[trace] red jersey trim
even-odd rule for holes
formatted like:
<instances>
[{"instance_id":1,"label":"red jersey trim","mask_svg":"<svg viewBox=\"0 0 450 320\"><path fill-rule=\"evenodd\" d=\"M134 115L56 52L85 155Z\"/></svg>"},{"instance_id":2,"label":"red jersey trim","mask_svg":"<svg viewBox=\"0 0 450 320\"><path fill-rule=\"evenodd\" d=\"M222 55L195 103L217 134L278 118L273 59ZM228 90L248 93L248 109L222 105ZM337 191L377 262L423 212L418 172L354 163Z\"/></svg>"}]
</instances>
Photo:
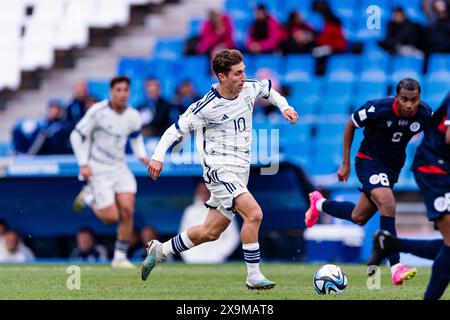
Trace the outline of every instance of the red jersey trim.
<instances>
[{"instance_id":1,"label":"red jersey trim","mask_svg":"<svg viewBox=\"0 0 450 320\"><path fill-rule=\"evenodd\" d=\"M428 174L437 174L448 175L448 172L436 166L432 165L424 165L426 166L421 166L416 169L419 171Z\"/></svg>"},{"instance_id":2,"label":"red jersey trim","mask_svg":"<svg viewBox=\"0 0 450 320\"><path fill-rule=\"evenodd\" d=\"M373 158L369 156L362 153L363 152L358 152L357 155L358 158L364 159L373 160Z\"/></svg>"}]
</instances>

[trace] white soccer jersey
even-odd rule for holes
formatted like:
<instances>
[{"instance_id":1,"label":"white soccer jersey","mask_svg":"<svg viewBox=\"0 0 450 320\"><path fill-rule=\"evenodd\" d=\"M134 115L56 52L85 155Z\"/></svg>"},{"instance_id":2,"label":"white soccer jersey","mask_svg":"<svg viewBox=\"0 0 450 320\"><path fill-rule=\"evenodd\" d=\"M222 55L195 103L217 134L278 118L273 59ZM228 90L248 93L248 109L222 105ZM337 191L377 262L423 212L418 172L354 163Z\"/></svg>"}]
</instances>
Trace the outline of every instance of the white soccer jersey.
<instances>
[{"instance_id":1,"label":"white soccer jersey","mask_svg":"<svg viewBox=\"0 0 450 320\"><path fill-rule=\"evenodd\" d=\"M104 100L93 105L86 113L79 123L76 125L75 130L82 138L84 143L89 141L87 155L80 146L73 145L76 157L80 165L87 163L91 168L94 173L115 171L127 165L126 160L125 147L128 136L139 137L141 126L141 118L139 112L131 107L127 107L124 112L120 114L113 110L109 103L109 100Z\"/></svg>"},{"instance_id":2,"label":"white soccer jersey","mask_svg":"<svg viewBox=\"0 0 450 320\"><path fill-rule=\"evenodd\" d=\"M235 99L227 99L221 96L216 89L217 85L213 85L210 91L200 100L192 104L174 125L178 134L174 134L172 126L165 132L152 158L162 162L167 148L180 136L194 130L199 130L202 142L197 144L204 166L236 166L244 169L249 167L251 156L252 126L252 117L255 100L262 98L266 98L276 105L283 111L290 107L285 99L272 89L270 80L264 80L260 81L247 79L242 90Z\"/></svg>"}]
</instances>

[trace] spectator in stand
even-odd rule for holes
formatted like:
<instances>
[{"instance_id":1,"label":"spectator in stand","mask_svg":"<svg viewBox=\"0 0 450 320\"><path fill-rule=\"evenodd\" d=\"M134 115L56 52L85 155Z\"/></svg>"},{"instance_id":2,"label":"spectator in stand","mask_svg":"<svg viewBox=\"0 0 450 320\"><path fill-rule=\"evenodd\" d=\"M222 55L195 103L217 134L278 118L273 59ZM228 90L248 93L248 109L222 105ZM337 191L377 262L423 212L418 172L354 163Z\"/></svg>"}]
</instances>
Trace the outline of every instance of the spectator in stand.
<instances>
[{"instance_id":1,"label":"spectator in stand","mask_svg":"<svg viewBox=\"0 0 450 320\"><path fill-rule=\"evenodd\" d=\"M27 154L29 149L30 149L39 134L39 122L35 119L21 119L16 122L13 128L12 133L12 139L14 152L17 154Z\"/></svg>"},{"instance_id":2,"label":"spectator in stand","mask_svg":"<svg viewBox=\"0 0 450 320\"><path fill-rule=\"evenodd\" d=\"M226 14L222 14L218 11L213 9L209 11L208 15L209 19L203 23L202 27L199 42L196 47L196 52L199 54L210 54L211 51L216 51L225 48L235 48L235 43L233 37L233 28L231 20Z\"/></svg>"},{"instance_id":3,"label":"spectator in stand","mask_svg":"<svg viewBox=\"0 0 450 320\"><path fill-rule=\"evenodd\" d=\"M411 21L407 18L403 9L398 7L393 10L392 18L388 23L386 36L384 40L378 42L380 46L390 54L397 54L410 56L412 55L419 56L423 56L423 54L417 47L417 40L419 33L419 26Z\"/></svg>"},{"instance_id":4,"label":"spectator in stand","mask_svg":"<svg viewBox=\"0 0 450 320\"><path fill-rule=\"evenodd\" d=\"M247 52L255 54L262 53L272 53L276 51L278 47L279 43L281 39L281 33L280 26L278 22L274 17L270 15L265 6L260 4L257 7L255 14L255 20L250 26L245 45Z\"/></svg>"},{"instance_id":5,"label":"spectator in stand","mask_svg":"<svg viewBox=\"0 0 450 320\"><path fill-rule=\"evenodd\" d=\"M436 12L434 8L436 2L439 2L444 1L447 9L447 13L450 17L450 0L423 0L422 4L422 8L428 20L429 24L432 24L437 19Z\"/></svg>"},{"instance_id":6,"label":"spectator in stand","mask_svg":"<svg viewBox=\"0 0 450 320\"><path fill-rule=\"evenodd\" d=\"M104 246L96 244L96 240L94 232L89 228L81 228L77 233L76 239L77 247L73 249L70 255L70 259L80 260L86 262L104 262L107 260L108 256L106 248Z\"/></svg>"},{"instance_id":7,"label":"spectator in stand","mask_svg":"<svg viewBox=\"0 0 450 320\"><path fill-rule=\"evenodd\" d=\"M309 25L305 22L301 14L296 11L292 11L289 15L288 21L284 27L284 32L283 39L280 44L280 47L283 54L298 53L311 53L314 46L314 29Z\"/></svg>"},{"instance_id":8,"label":"spectator in stand","mask_svg":"<svg viewBox=\"0 0 450 320\"><path fill-rule=\"evenodd\" d=\"M89 101L90 98L87 86L87 83L84 81L77 84L74 89L74 96L67 106L66 118L68 123L71 127L72 130L75 126L84 115L91 103Z\"/></svg>"},{"instance_id":9,"label":"spectator in stand","mask_svg":"<svg viewBox=\"0 0 450 320\"><path fill-rule=\"evenodd\" d=\"M142 134L145 136L161 136L172 123L170 117L173 106L166 100L162 97L160 84L158 80L154 78L148 78L145 83L145 88L146 96L143 103L137 108L141 115L143 124L142 129Z\"/></svg>"},{"instance_id":10,"label":"spectator in stand","mask_svg":"<svg viewBox=\"0 0 450 320\"><path fill-rule=\"evenodd\" d=\"M65 118L64 107L62 101L57 99L51 99L48 104L45 119L39 122L32 119L28 119L17 123L13 130L13 143L16 153L33 155L64 154L69 154L72 152L69 144L70 129Z\"/></svg>"},{"instance_id":11,"label":"spectator in stand","mask_svg":"<svg viewBox=\"0 0 450 320\"><path fill-rule=\"evenodd\" d=\"M32 251L26 246L22 242L18 234L14 231L6 231L0 241L0 262L17 263L29 262L34 260L34 255Z\"/></svg>"},{"instance_id":12,"label":"spectator in stand","mask_svg":"<svg viewBox=\"0 0 450 320\"><path fill-rule=\"evenodd\" d=\"M133 256L133 258L137 259L141 259L146 257L147 255L146 246L151 240L155 239L160 240L157 231L153 227L149 226L146 226L141 229L140 234L140 242L142 246L139 250L135 250Z\"/></svg>"},{"instance_id":13,"label":"spectator in stand","mask_svg":"<svg viewBox=\"0 0 450 320\"><path fill-rule=\"evenodd\" d=\"M0 241L1 241L5 233L7 232L8 228L7 222L3 219L0 219Z\"/></svg>"},{"instance_id":14,"label":"spectator in stand","mask_svg":"<svg viewBox=\"0 0 450 320\"><path fill-rule=\"evenodd\" d=\"M316 40L317 47L313 49L313 55L316 57L320 57L327 56L333 53L344 53L347 49L347 41L345 37L340 19L335 15L326 1L320 1L316 3L318 13L323 17L324 23L324 27L317 37Z\"/></svg>"},{"instance_id":15,"label":"spectator in stand","mask_svg":"<svg viewBox=\"0 0 450 320\"><path fill-rule=\"evenodd\" d=\"M201 99L201 98L197 93L195 88L193 84L190 80L185 80L178 85L175 96L172 101L172 103L177 110L175 119L172 115L172 122L176 122L179 115L183 114L192 103L197 101Z\"/></svg>"},{"instance_id":16,"label":"spectator in stand","mask_svg":"<svg viewBox=\"0 0 450 320\"><path fill-rule=\"evenodd\" d=\"M427 34L428 44L427 48L429 53L449 53L450 51L450 7L449 3L443 0L438 0L433 3L433 9L436 17L433 23L430 24L427 30Z\"/></svg>"},{"instance_id":17,"label":"spectator in stand","mask_svg":"<svg viewBox=\"0 0 450 320\"><path fill-rule=\"evenodd\" d=\"M65 119L64 106L61 100L53 99L49 101L47 109L46 117L40 124L40 129L39 134L28 152L30 154L48 155L49 154L68 154L72 153L69 141L70 129Z\"/></svg>"}]
</instances>

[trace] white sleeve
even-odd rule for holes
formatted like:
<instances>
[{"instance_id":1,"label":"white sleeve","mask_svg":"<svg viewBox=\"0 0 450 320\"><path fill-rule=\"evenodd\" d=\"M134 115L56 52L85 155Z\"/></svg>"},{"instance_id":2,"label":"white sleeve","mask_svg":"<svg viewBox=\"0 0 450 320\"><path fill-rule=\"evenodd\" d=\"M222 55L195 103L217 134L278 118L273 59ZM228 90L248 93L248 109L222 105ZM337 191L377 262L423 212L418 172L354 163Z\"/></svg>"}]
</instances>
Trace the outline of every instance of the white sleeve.
<instances>
[{"instance_id":1,"label":"white sleeve","mask_svg":"<svg viewBox=\"0 0 450 320\"><path fill-rule=\"evenodd\" d=\"M155 149L153 154L152 159L162 162L164 162L165 153L169 148L171 146L185 134L189 133L190 131L205 127L208 123L208 122L202 111L203 106L197 102L193 104L187 109L185 113L181 115L178 121L167 129L164 133Z\"/></svg>"},{"instance_id":2,"label":"white sleeve","mask_svg":"<svg viewBox=\"0 0 450 320\"><path fill-rule=\"evenodd\" d=\"M146 149L142 135L138 135L137 137L134 137L130 139L130 145L133 152L135 156L139 159L146 157L147 157L147 153Z\"/></svg>"},{"instance_id":3,"label":"white sleeve","mask_svg":"<svg viewBox=\"0 0 450 320\"><path fill-rule=\"evenodd\" d=\"M95 106L89 108L83 117L78 123L75 128L72 132L70 136L70 141L76 158L79 165L80 166L86 165L88 161L90 144L91 144L91 135L97 124L97 119L100 115L99 111L101 107Z\"/></svg>"},{"instance_id":4,"label":"white sleeve","mask_svg":"<svg viewBox=\"0 0 450 320\"><path fill-rule=\"evenodd\" d=\"M281 112L284 112L285 110L290 108L293 109L293 107L289 106L289 105L286 99L282 96L276 90L272 88L271 81L267 79L258 82L259 86L258 85L259 90L257 93L257 98L255 99L263 98L268 99L270 103L279 108Z\"/></svg>"},{"instance_id":5,"label":"white sleeve","mask_svg":"<svg viewBox=\"0 0 450 320\"><path fill-rule=\"evenodd\" d=\"M78 163L80 167L87 164L88 162L89 153L89 149L91 141L90 137L83 137L80 133L79 131L75 130L74 129L70 135L70 140L74 154Z\"/></svg>"},{"instance_id":6,"label":"white sleeve","mask_svg":"<svg viewBox=\"0 0 450 320\"><path fill-rule=\"evenodd\" d=\"M269 92L268 101L269 99L270 103L279 108L281 112L283 112L288 109L294 109L293 107L289 105L285 97L284 97L275 90L272 87L271 90Z\"/></svg>"}]
</instances>

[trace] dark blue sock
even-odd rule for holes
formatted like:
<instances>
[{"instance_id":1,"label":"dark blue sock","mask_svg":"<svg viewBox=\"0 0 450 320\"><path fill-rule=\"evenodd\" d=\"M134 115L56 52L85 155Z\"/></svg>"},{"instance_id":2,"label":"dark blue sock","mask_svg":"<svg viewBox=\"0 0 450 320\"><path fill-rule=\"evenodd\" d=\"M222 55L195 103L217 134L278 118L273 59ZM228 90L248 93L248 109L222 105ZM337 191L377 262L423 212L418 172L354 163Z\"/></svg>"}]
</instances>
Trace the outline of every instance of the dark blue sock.
<instances>
[{"instance_id":1,"label":"dark blue sock","mask_svg":"<svg viewBox=\"0 0 450 320\"><path fill-rule=\"evenodd\" d=\"M380 216L380 228L389 232L394 236L396 236L395 217ZM391 267L392 266L400 262L400 256L398 252L394 252L387 256Z\"/></svg>"},{"instance_id":2,"label":"dark blue sock","mask_svg":"<svg viewBox=\"0 0 450 320\"><path fill-rule=\"evenodd\" d=\"M440 298L444 292L449 282L450 278L450 247L443 244L434 262L432 269L432 273L431 278L424 296L424 300L436 300Z\"/></svg>"},{"instance_id":3,"label":"dark blue sock","mask_svg":"<svg viewBox=\"0 0 450 320\"><path fill-rule=\"evenodd\" d=\"M354 222L351 217L354 207L355 209L355 204L351 203L352 202L340 201L335 201L327 200L323 202L322 207L322 211L330 215L340 219L344 219L349 221Z\"/></svg>"},{"instance_id":4,"label":"dark blue sock","mask_svg":"<svg viewBox=\"0 0 450 320\"><path fill-rule=\"evenodd\" d=\"M443 244L443 239L429 240L421 240L399 239L395 239L393 247L394 247L394 251L399 252L410 253L419 257L434 260L438 254Z\"/></svg>"}]
</instances>

